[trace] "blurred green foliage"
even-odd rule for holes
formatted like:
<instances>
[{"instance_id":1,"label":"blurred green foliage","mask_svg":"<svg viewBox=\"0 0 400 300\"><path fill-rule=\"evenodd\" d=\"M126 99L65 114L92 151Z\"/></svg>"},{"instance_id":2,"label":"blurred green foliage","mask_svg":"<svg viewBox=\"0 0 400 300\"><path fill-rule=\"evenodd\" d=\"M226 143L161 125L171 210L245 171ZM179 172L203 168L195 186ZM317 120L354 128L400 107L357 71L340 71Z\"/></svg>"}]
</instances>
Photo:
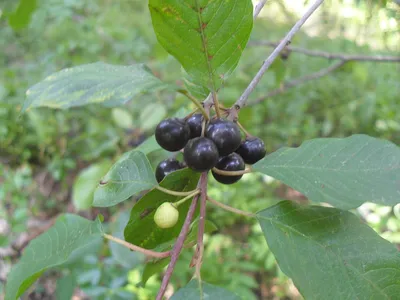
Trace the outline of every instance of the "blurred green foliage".
<instances>
[{"instance_id":1,"label":"blurred green foliage","mask_svg":"<svg viewBox=\"0 0 400 300\"><path fill-rule=\"evenodd\" d=\"M29 23L11 27L20 3L12 0L4 0L0 7L0 217L9 225L6 233L0 232L0 247L8 247L20 233L27 230L27 219L48 213L66 211L69 203L61 202L52 194L48 197L39 191L46 180L39 182L36 175L44 172L58 184L56 193L70 193L74 177L84 168L107 159L115 159L125 151L137 145L150 135L158 120L184 106L191 107L186 99L167 92L141 96L142 105L110 109L94 105L68 110L33 109L24 114L19 113L27 88L50 74L63 68L99 61L126 65L144 61L163 81L183 84L181 69L178 63L158 45L152 28L146 1L72 0L38 0L36 8L29 17ZM242 109L240 120L250 132L263 138L270 153L283 145L297 146L304 140L317 137L339 137L361 132L400 143L400 65L388 63L352 62L326 77L308 83L266 100L260 104ZM286 276L279 270L257 223L210 206L208 218L218 226L220 232L207 236L205 257L202 272L203 280L235 291L245 299L282 297L299 298ZM400 7L395 1L348 1L330 0L294 39L293 44L310 49L353 54L368 54L399 55ZM70 270L61 270L57 276L70 274L72 279L58 285L64 287L74 282L93 299L131 299L134 293L138 299L153 299L160 284L160 276L151 277L145 288L140 286L143 263L125 268L107 247L99 246L100 256L90 256ZM249 175L233 186L222 186L213 181L209 191L212 198L240 209L254 212L275 203L288 195L278 193L279 183L258 175ZM265 75L251 97L251 102L278 87L285 81L298 78L331 65L329 60L293 53L286 59L280 58ZM250 40L279 41L296 20L297 13L282 1L270 1L257 21ZM270 52L271 48L250 46L244 52L238 68L220 92L220 100L227 106L238 98ZM376 230L394 243L399 243L400 213L398 208L387 208L367 204L357 211ZM188 268L192 252L185 251L173 276L174 289L185 285L194 272ZM152 165L156 165L165 152L152 154ZM11 264L14 258L6 257L5 261ZM308 2L299 0L297 6ZM119 217L109 218L111 223ZM35 291L40 291L41 281ZM155 108L157 113L149 116Z\"/></svg>"}]
</instances>

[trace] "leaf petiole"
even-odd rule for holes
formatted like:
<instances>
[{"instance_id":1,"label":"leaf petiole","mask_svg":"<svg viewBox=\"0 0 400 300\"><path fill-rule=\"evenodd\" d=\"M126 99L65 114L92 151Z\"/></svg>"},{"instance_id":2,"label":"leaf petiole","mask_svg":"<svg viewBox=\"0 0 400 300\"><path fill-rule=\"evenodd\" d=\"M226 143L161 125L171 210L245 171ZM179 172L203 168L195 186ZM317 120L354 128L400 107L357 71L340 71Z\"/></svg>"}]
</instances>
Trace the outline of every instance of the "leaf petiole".
<instances>
[{"instance_id":1,"label":"leaf petiole","mask_svg":"<svg viewBox=\"0 0 400 300\"><path fill-rule=\"evenodd\" d=\"M183 204L184 202L193 197L199 194L200 192L200 190L195 190L194 192L188 195L182 199L176 202L172 203L176 208L180 206L179 205Z\"/></svg>"},{"instance_id":2,"label":"leaf petiole","mask_svg":"<svg viewBox=\"0 0 400 300\"><path fill-rule=\"evenodd\" d=\"M204 117L207 121L209 120L209 116L203 106L198 99L197 99L193 96L187 91L182 89L179 89L178 92L184 95L194 103L199 110L200 110Z\"/></svg>"}]
</instances>

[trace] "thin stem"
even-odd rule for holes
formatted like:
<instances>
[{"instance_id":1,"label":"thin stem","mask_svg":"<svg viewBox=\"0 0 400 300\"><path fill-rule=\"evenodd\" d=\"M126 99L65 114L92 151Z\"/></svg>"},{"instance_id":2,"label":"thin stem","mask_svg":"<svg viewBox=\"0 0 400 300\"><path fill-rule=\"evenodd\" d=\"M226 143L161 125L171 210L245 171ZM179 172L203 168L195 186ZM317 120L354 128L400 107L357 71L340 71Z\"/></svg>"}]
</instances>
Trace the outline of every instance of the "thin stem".
<instances>
[{"instance_id":1,"label":"thin stem","mask_svg":"<svg viewBox=\"0 0 400 300\"><path fill-rule=\"evenodd\" d=\"M124 246L134 251L137 251L149 256L157 258L165 258L171 255L171 251L163 252L158 252L142 248L133 244L127 242L123 240L108 234L103 234L104 238L105 238L112 241Z\"/></svg>"},{"instance_id":2,"label":"thin stem","mask_svg":"<svg viewBox=\"0 0 400 300\"><path fill-rule=\"evenodd\" d=\"M196 106L201 112L206 119L207 120L209 120L209 117L205 110L203 106L198 100L187 91L182 89L179 89L178 92L184 95L190 99Z\"/></svg>"},{"instance_id":3,"label":"thin stem","mask_svg":"<svg viewBox=\"0 0 400 300\"><path fill-rule=\"evenodd\" d=\"M250 168L244 169L246 170L238 171L226 171L218 169L214 167L212 170L214 172L220 175L229 176L238 176L243 175L249 173L253 172L252 171Z\"/></svg>"},{"instance_id":4,"label":"thin stem","mask_svg":"<svg viewBox=\"0 0 400 300\"><path fill-rule=\"evenodd\" d=\"M193 199L180 233L177 239L171 252L171 260L168 266L165 274L162 281L160 289L157 295L156 300L162 300L164 294L166 290L173 272L186 238L189 231L190 225L192 221L198 200L199 196L197 194Z\"/></svg>"},{"instance_id":5,"label":"thin stem","mask_svg":"<svg viewBox=\"0 0 400 300\"><path fill-rule=\"evenodd\" d=\"M269 69L273 62L279 55L282 50L283 50L306 21L314 12L325 0L316 0L308 9L302 17L293 27L285 37L274 50L269 57L265 60L260 69L241 96L235 103L233 107L239 110L245 105L249 96L253 91L260 81L265 72Z\"/></svg>"},{"instance_id":6,"label":"thin stem","mask_svg":"<svg viewBox=\"0 0 400 300\"><path fill-rule=\"evenodd\" d=\"M227 211L229 211L239 215L242 215L248 217L255 217L255 214L248 212L243 211L232 207L217 201L207 196L207 200L214 205L219 207Z\"/></svg>"},{"instance_id":7,"label":"thin stem","mask_svg":"<svg viewBox=\"0 0 400 300\"><path fill-rule=\"evenodd\" d=\"M236 122L239 127L244 133L246 136L246 137L250 137L252 136L244 127L241 123L237 121L238 122Z\"/></svg>"},{"instance_id":8,"label":"thin stem","mask_svg":"<svg viewBox=\"0 0 400 300\"><path fill-rule=\"evenodd\" d=\"M196 112L200 109L197 108L196 109L186 116L185 119L186 121L188 119L196 113L198 113Z\"/></svg>"},{"instance_id":9,"label":"thin stem","mask_svg":"<svg viewBox=\"0 0 400 300\"><path fill-rule=\"evenodd\" d=\"M196 252L194 257L196 268L196 275L201 282L201 274L200 274L203 256L204 250L204 233L205 229L206 211L207 188L208 179L207 172L203 172L201 176L200 183L201 194L200 199L200 211L197 242Z\"/></svg>"},{"instance_id":10,"label":"thin stem","mask_svg":"<svg viewBox=\"0 0 400 300\"><path fill-rule=\"evenodd\" d=\"M267 0L261 0L256 4L253 15L253 19L256 19L257 17L261 11L264 5L266 4Z\"/></svg>"},{"instance_id":11,"label":"thin stem","mask_svg":"<svg viewBox=\"0 0 400 300\"><path fill-rule=\"evenodd\" d=\"M212 93L212 97L216 113L217 117L220 118L221 116L220 109L220 105L218 101L216 92L214 90Z\"/></svg>"},{"instance_id":12,"label":"thin stem","mask_svg":"<svg viewBox=\"0 0 400 300\"><path fill-rule=\"evenodd\" d=\"M177 207L189 199L200 193L200 190L196 190L196 191L189 195L178 201L173 203L174 206Z\"/></svg>"},{"instance_id":13,"label":"thin stem","mask_svg":"<svg viewBox=\"0 0 400 300\"><path fill-rule=\"evenodd\" d=\"M198 189L186 192L182 192L174 191L164 188L158 185L155 188L167 194L175 196L188 196L198 191Z\"/></svg>"}]
</instances>

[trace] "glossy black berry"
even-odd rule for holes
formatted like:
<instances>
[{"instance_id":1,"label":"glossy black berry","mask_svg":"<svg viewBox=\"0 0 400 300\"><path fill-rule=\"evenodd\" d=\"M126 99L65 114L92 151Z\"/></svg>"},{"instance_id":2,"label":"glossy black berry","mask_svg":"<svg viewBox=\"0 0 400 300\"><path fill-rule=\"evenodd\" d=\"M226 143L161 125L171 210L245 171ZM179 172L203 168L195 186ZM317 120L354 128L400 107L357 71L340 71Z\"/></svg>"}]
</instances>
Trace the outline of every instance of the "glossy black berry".
<instances>
[{"instance_id":1,"label":"glossy black berry","mask_svg":"<svg viewBox=\"0 0 400 300\"><path fill-rule=\"evenodd\" d=\"M221 158L218 162L215 167L220 170L227 171L240 171L245 169L245 163L241 157L241 156L236 153L233 153L229 155ZM219 182L225 184L232 184L240 180L243 175L233 176L220 175L212 171L212 173L215 179Z\"/></svg>"},{"instance_id":2,"label":"glossy black berry","mask_svg":"<svg viewBox=\"0 0 400 300\"><path fill-rule=\"evenodd\" d=\"M186 121L189 126L190 130L190 138L200 137L202 130L202 124L203 118L202 114L194 114L186 120Z\"/></svg>"},{"instance_id":3,"label":"glossy black berry","mask_svg":"<svg viewBox=\"0 0 400 300\"><path fill-rule=\"evenodd\" d=\"M183 120L176 118L169 118L160 122L157 127L155 131L155 137L159 145L166 150L171 151L177 151L181 149L185 146L188 141L190 137L190 129L188 124Z\"/></svg>"},{"instance_id":4,"label":"glossy black berry","mask_svg":"<svg viewBox=\"0 0 400 300\"><path fill-rule=\"evenodd\" d=\"M205 136L213 141L217 147L219 152L220 156L225 156L235 151L239 146L241 142L241 135L239 127L234 123L228 120L222 119L217 119L210 122L207 127L206 131Z\"/></svg>"},{"instance_id":5,"label":"glossy black berry","mask_svg":"<svg viewBox=\"0 0 400 300\"><path fill-rule=\"evenodd\" d=\"M236 151L243 159L247 164L253 164L262 159L266 154L265 146L264 142L261 139L254 137L250 138L249 138L242 142L238 149Z\"/></svg>"},{"instance_id":6,"label":"glossy black berry","mask_svg":"<svg viewBox=\"0 0 400 300\"><path fill-rule=\"evenodd\" d=\"M215 144L210 139L203 137L198 137L190 140L187 144L184 149L184 159L188 167L196 171L201 172L207 171L213 168L217 164L219 157L218 150Z\"/></svg>"},{"instance_id":7,"label":"glossy black berry","mask_svg":"<svg viewBox=\"0 0 400 300\"><path fill-rule=\"evenodd\" d=\"M156 169L155 175L158 182L161 182L164 178L164 177L172 172L176 171L183 168L183 164L178 161L178 160L170 158L162 161L159 163Z\"/></svg>"}]
</instances>

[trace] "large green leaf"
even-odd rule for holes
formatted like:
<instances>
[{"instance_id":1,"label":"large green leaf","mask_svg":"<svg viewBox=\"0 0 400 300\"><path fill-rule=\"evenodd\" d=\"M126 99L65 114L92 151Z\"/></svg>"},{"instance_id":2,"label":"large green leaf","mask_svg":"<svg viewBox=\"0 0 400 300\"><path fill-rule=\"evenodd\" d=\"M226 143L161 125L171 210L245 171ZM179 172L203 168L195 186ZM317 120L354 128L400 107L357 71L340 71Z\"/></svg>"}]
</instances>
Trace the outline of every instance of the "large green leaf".
<instances>
[{"instance_id":1,"label":"large green leaf","mask_svg":"<svg viewBox=\"0 0 400 300\"><path fill-rule=\"evenodd\" d=\"M19 4L17 8L9 17L9 23L11 27L15 30L19 30L24 28L28 26L30 22L32 14L36 10L37 6L37 1L35 0L20 0Z\"/></svg>"},{"instance_id":2,"label":"large green leaf","mask_svg":"<svg viewBox=\"0 0 400 300\"><path fill-rule=\"evenodd\" d=\"M252 10L252 0L174 0L150 0L149 5L154 29L159 42L164 48L180 62L193 81L206 87L210 90L215 90L219 88L224 80L231 74L237 65L251 33L253 23Z\"/></svg>"},{"instance_id":3,"label":"large green leaf","mask_svg":"<svg viewBox=\"0 0 400 300\"><path fill-rule=\"evenodd\" d=\"M176 292L170 299L173 300L185 300L189 299L193 300L197 299L218 300L240 300L239 296L231 292L220 287L215 286L202 281L202 296L201 291L199 286L199 282L196 280L191 280L187 285Z\"/></svg>"},{"instance_id":4,"label":"large green leaf","mask_svg":"<svg viewBox=\"0 0 400 300\"><path fill-rule=\"evenodd\" d=\"M178 236L190 205L191 201L187 201L179 206L179 219L177 223L174 227L167 229L162 229L157 226L154 221L154 214L156 209L164 202L175 202L183 197L173 196L162 192L157 189L153 189L140 199L133 207L131 211L130 219L124 231L125 240L131 243L148 249L152 249L165 242L169 241ZM199 174L187 168L169 174L160 184L162 187L176 191L189 191L195 189L199 178Z\"/></svg>"},{"instance_id":5,"label":"large green leaf","mask_svg":"<svg viewBox=\"0 0 400 300\"><path fill-rule=\"evenodd\" d=\"M148 68L142 64L138 64L127 66L112 65L100 62L88 64L62 70L49 76L41 82L33 86L26 92L27 98L23 107L23 111L31 107L37 107L44 106L54 108L67 108L75 106L80 106L92 103L101 103L107 106L113 106L122 104L143 93L144 93L168 87L154 76Z\"/></svg>"},{"instance_id":6,"label":"large green leaf","mask_svg":"<svg viewBox=\"0 0 400 300\"><path fill-rule=\"evenodd\" d=\"M296 286L306 299L399 299L400 291L400 253L396 247L381 237L352 213L333 208L310 206L300 206L289 201L285 201L258 213L258 218L269 246L275 256L282 271L292 278Z\"/></svg>"},{"instance_id":7,"label":"large green leaf","mask_svg":"<svg viewBox=\"0 0 400 300\"><path fill-rule=\"evenodd\" d=\"M301 192L315 202L326 202L343 209L355 208L365 202L372 202L384 205L394 205L400 202L400 148L391 142L374 138L364 135L354 135L347 138L330 138L316 139L305 142L298 148L283 148L267 156L252 167L254 170L271 176L282 181L293 188Z\"/></svg>"},{"instance_id":8,"label":"large green leaf","mask_svg":"<svg viewBox=\"0 0 400 300\"><path fill-rule=\"evenodd\" d=\"M30 242L18 263L12 269L7 279L6 294L5 300L13 300L22 295L24 291L36 281L47 269L59 266L65 263L69 262L70 258L74 256L74 253L79 252L93 243L102 239L102 229L99 219L92 221L88 220L76 215L66 214L59 217L54 226L44 233Z\"/></svg>"},{"instance_id":9,"label":"large green leaf","mask_svg":"<svg viewBox=\"0 0 400 300\"><path fill-rule=\"evenodd\" d=\"M99 183L94 194L93 206L100 207L106 207L115 205L142 191L150 189L157 185L157 182L154 173L148 160L145 154L139 151L133 150L132 151L125 153L111 168Z\"/></svg>"}]
</instances>

